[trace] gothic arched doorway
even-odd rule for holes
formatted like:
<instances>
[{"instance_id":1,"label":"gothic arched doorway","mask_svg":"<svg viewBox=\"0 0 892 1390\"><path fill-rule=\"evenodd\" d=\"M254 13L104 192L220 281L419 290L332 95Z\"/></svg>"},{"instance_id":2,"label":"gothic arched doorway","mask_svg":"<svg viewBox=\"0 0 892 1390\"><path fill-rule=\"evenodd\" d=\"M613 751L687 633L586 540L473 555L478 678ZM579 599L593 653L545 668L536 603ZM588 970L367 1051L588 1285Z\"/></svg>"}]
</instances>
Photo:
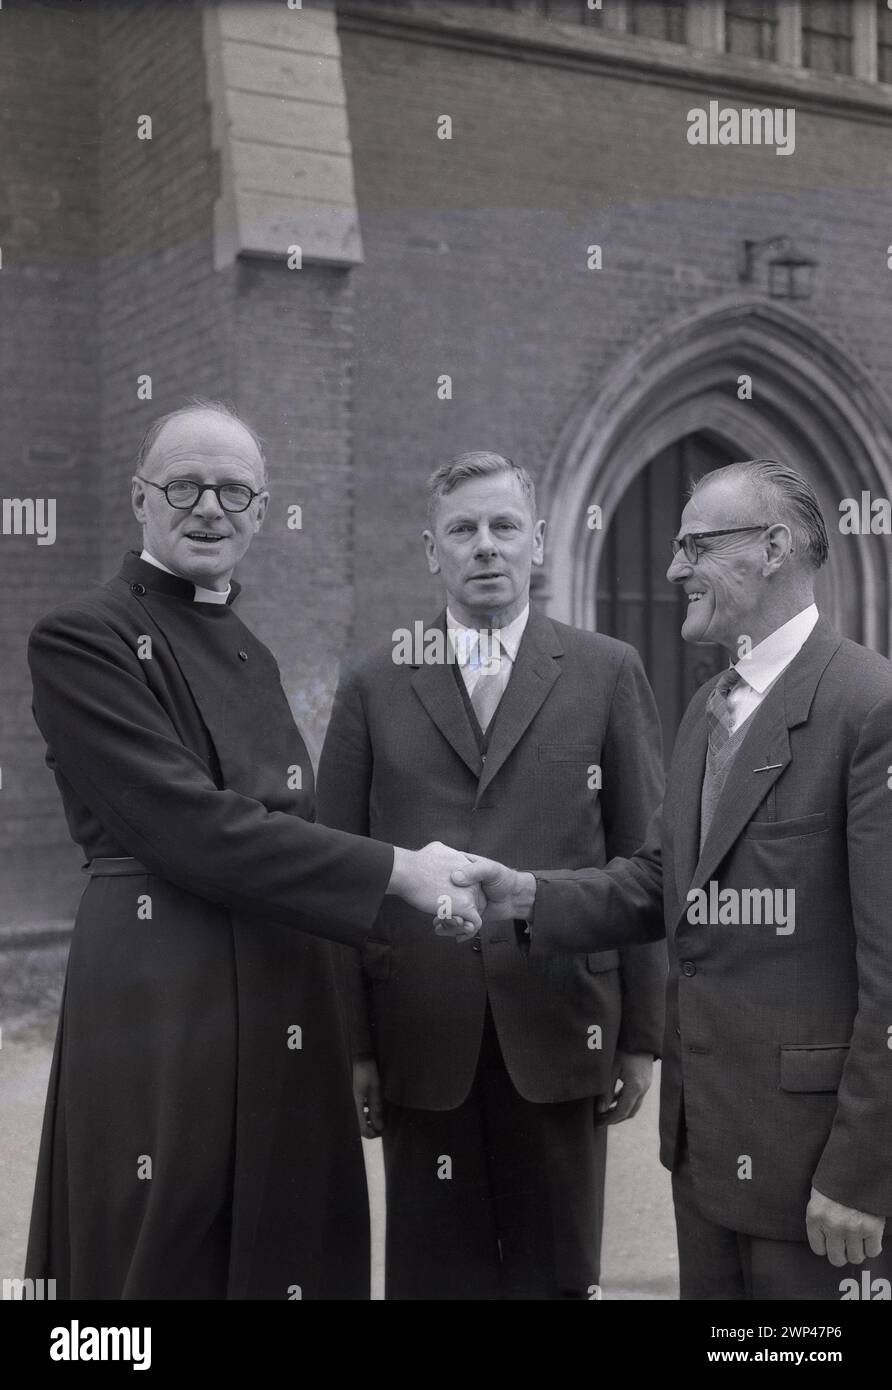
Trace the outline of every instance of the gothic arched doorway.
<instances>
[{"instance_id":1,"label":"gothic arched doorway","mask_svg":"<svg viewBox=\"0 0 892 1390\"><path fill-rule=\"evenodd\" d=\"M885 537L850 537L838 532L839 502L868 489L876 498L892 496L892 409L875 383L841 346L822 335L808 319L776 304L734 296L710 309L675 320L616 364L594 397L582 402L565 429L549 465L544 487L548 522L546 569L539 587L549 612L561 620L625 637L643 652L661 709L668 748L701 662L717 659L707 648L683 649L673 587L664 579L669 557L667 541L676 530L690 478L734 459L769 456L789 463L810 478L821 501L830 536L831 558L821 577L820 607L840 632L887 654L892 650L892 562ZM752 400L738 400L736 383L743 372L752 376ZM592 503L600 507L601 527L588 528ZM644 605L648 594L652 612L644 625Z\"/></svg>"}]
</instances>

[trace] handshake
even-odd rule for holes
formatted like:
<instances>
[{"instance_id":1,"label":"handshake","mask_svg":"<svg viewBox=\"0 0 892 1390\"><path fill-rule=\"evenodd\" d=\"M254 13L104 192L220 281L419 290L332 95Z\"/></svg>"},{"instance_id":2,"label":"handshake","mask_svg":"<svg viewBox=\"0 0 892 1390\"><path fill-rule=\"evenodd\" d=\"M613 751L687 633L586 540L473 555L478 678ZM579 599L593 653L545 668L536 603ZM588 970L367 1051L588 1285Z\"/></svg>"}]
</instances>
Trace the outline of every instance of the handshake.
<instances>
[{"instance_id":1,"label":"handshake","mask_svg":"<svg viewBox=\"0 0 892 1390\"><path fill-rule=\"evenodd\" d=\"M433 916L436 934L466 940L476 935L485 921L531 920L535 900L536 880L532 874L513 870L493 860L454 850L438 842L432 842L418 851L395 848L393 870L387 892L400 897L410 905Z\"/></svg>"}]
</instances>

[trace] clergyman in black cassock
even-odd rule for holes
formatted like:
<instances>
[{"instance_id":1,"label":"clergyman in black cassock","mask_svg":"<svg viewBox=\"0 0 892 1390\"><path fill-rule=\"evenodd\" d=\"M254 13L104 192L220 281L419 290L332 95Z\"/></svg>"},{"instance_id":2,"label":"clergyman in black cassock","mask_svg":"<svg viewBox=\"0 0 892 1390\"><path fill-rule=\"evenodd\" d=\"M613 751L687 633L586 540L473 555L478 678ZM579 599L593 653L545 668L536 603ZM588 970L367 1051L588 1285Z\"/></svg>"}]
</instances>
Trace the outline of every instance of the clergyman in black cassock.
<instances>
[{"instance_id":1,"label":"clergyman in black cassock","mask_svg":"<svg viewBox=\"0 0 892 1390\"><path fill-rule=\"evenodd\" d=\"M223 407L205 403L157 421L142 445L133 508L143 526L144 554L130 553L112 581L64 604L37 624L30 645L35 717L46 741L73 840L83 848L90 875L75 922L42 1136L26 1270L28 1277L55 1279L58 1299L367 1298L369 1289L368 1214L361 1144L355 1126L347 1051L332 973L332 942L361 945L387 892L416 892L407 880L428 870L403 850L315 825L311 760L293 721L274 658L236 616L231 569L247 548L265 509L265 466L257 439ZM455 852L433 847L440 859L429 901L432 916Z\"/></svg>"},{"instance_id":2,"label":"clergyman in black cassock","mask_svg":"<svg viewBox=\"0 0 892 1390\"><path fill-rule=\"evenodd\" d=\"M367 1297L367 1211L364 1175L328 942L309 932L360 942L377 914L390 873L391 854L385 845L306 833L313 816L313 771L269 652L246 628L229 604L193 602L193 585L131 555L111 583L57 610L36 627L30 648L36 718L46 739L72 836L93 866L74 929L40 1154L26 1273L55 1278L59 1298ZM151 639L151 659L139 659L139 643Z\"/></svg>"}]
</instances>

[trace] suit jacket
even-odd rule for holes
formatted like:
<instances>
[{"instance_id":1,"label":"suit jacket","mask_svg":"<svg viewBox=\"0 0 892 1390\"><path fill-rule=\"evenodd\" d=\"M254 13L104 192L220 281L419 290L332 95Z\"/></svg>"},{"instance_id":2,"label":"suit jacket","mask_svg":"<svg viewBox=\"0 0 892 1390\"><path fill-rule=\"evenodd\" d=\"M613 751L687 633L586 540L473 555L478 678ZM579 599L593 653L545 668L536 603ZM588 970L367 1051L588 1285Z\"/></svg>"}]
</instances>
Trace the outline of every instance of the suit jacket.
<instances>
[{"instance_id":1,"label":"suit jacket","mask_svg":"<svg viewBox=\"0 0 892 1390\"><path fill-rule=\"evenodd\" d=\"M343 1022L333 978L333 947L325 940L362 942L375 917L392 869L391 848L314 825L312 768L270 654L227 605L195 604L192 585L129 555L116 579L58 608L36 625L30 647L35 716L46 741L73 838L88 858L134 856L143 872L89 880L75 924L39 1162L28 1262L31 1277L56 1277L60 1298L201 1297L188 1257L219 1242L223 1285L234 1298L284 1298L298 1284L304 1297L368 1297L367 1211L361 1148L357 1139ZM137 1156L153 1160L151 1181L137 1181Z\"/></svg>"},{"instance_id":2,"label":"suit jacket","mask_svg":"<svg viewBox=\"0 0 892 1390\"><path fill-rule=\"evenodd\" d=\"M710 1219L747 1233L781 1239L805 1239L805 1212L812 1183L831 1199L874 1214L892 1213L892 933L892 822L888 774L892 760L892 664L881 656L838 636L823 619L752 716L722 793L702 853L698 851L699 802L707 744L705 705L714 680L697 692L679 729L663 807L640 854L602 874L543 874L537 891L531 953L589 950L667 932L670 958L661 1109L661 1158L671 1168L676 1160L683 1112L699 1205ZM695 924L687 894L712 883L719 889L795 890L795 925L792 933L773 925Z\"/></svg>"},{"instance_id":3,"label":"suit jacket","mask_svg":"<svg viewBox=\"0 0 892 1390\"><path fill-rule=\"evenodd\" d=\"M641 843L662 787L660 736L653 697L635 650L613 639L580 631L531 612L508 684L496 714L484 763L451 665L396 665L389 647L365 659L339 686L319 766L319 817L329 825L418 847L435 838L458 848L514 862L553 862L573 868L630 852ZM461 1105L473 1084L488 997L507 1069L519 1093L532 1102L557 1102L605 1092L616 1046L654 1053L659 1047L665 962L661 950L650 947L589 952L576 958L524 960L516 950L511 926L485 927L472 948L434 935L415 910L387 901L363 950L364 992L358 953L352 952L347 976L356 1051L376 1053L388 1100L416 1108L447 1110ZM591 789L593 764L602 768L602 790Z\"/></svg>"}]
</instances>

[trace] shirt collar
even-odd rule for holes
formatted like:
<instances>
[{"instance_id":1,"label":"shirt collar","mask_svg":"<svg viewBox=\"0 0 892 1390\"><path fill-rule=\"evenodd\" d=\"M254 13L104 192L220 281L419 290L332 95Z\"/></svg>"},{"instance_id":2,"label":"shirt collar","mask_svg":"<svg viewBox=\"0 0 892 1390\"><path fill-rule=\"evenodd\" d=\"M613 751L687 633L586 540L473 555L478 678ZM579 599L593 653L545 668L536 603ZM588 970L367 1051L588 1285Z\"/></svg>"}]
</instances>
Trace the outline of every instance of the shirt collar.
<instances>
[{"instance_id":1,"label":"shirt collar","mask_svg":"<svg viewBox=\"0 0 892 1390\"><path fill-rule=\"evenodd\" d=\"M813 603L778 628L751 650L749 655L742 658L733 666L747 683L761 695L782 672L799 652L819 619L818 607Z\"/></svg>"},{"instance_id":2,"label":"shirt collar","mask_svg":"<svg viewBox=\"0 0 892 1390\"><path fill-rule=\"evenodd\" d=\"M480 629L474 627L468 628L458 620L447 606L446 615L446 627L451 634L459 665L466 665L476 649ZM530 606L528 602L521 613L510 623L503 627L482 630L492 634L495 644L503 649L513 664L529 617Z\"/></svg>"},{"instance_id":3,"label":"shirt collar","mask_svg":"<svg viewBox=\"0 0 892 1390\"><path fill-rule=\"evenodd\" d=\"M211 603L224 604L228 602L232 586L228 585L225 591L212 590L193 584L194 592L193 601ZM148 550L143 549L140 555L140 559L177 578L183 578L158 561Z\"/></svg>"}]
</instances>

